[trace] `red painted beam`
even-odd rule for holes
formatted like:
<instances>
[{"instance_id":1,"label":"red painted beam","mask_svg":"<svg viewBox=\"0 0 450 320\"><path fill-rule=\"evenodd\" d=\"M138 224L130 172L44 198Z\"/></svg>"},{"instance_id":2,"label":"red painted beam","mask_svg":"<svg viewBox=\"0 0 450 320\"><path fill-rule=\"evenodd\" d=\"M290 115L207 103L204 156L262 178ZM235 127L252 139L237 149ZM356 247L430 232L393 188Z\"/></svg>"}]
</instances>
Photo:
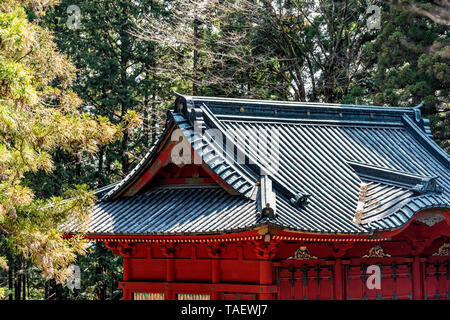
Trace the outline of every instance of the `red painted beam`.
<instances>
[{"instance_id":1,"label":"red painted beam","mask_svg":"<svg viewBox=\"0 0 450 320\"><path fill-rule=\"evenodd\" d=\"M148 290L153 290L156 292L163 292L168 289L174 291L188 291L194 293L208 293L212 291L224 292L257 293L277 293L278 289L276 285L263 285L219 283L214 284L204 283L190 283L168 282L158 282L134 281L132 282L119 282L119 288L124 289L128 289L135 292L153 292ZM148 291L137 291L139 290L146 290Z\"/></svg>"},{"instance_id":2,"label":"red painted beam","mask_svg":"<svg viewBox=\"0 0 450 320\"><path fill-rule=\"evenodd\" d=\"M321 242L350 242L354 241L369 242L374 242L383 241L387 240L387 237L375 237L368 235L359 235L337 234L311 233L302 233L291 231L281 230L277 230L276 234L273 237L274 240L287 241L308 241L312 242L316 241Z\"/></svg>"},{"instance_id":3,"label":"red painted beam","mask_svg":"<svg viewBox=\"0 0 450 320\"><path fill-rule=\"evenodd\" d=\"M230 241L249 241L262 239L264 236L259 234L257 230L251 230L237 233L206 235L175 235L171 236L159 235L102 235L90 234L84 235L88 240L114 242L162 242L185 243L192 243L192 244L205 242ZM74 235L67 234L63 237L69 238Z\"/></svg>"}]
</instances>

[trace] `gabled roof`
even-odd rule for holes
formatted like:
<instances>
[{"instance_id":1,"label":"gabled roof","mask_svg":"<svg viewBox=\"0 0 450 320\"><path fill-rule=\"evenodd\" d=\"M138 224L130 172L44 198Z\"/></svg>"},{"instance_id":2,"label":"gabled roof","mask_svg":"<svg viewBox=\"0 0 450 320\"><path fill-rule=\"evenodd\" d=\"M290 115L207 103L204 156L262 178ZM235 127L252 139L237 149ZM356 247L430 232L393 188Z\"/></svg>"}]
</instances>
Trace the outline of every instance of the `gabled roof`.
<instances>
[{"instance_id":1,"label":"gabled roof","mask_svg":"<svg viewBox=\"0 0 450 320\"><path fill-rule=\"evenodd\" d=\"M401 228L419 212L432 207L450 210L450 157L433 142L427 120L421 119L419 107L411 108L348 105L182 96L177 94L174 110L169 111L165 131L159 141L128 176L103 195L93 212L92 233L119 234L133 233L142 234L216 233L247 229L264 224L272 224L281 228L314 233L367 234ZM150 168L174 129L179 129L195 153L203 159L202 165L220 180L227 190L187 186L170 191L154 189L129 197L123 196L131 185ZM268 205L275 214L264 217L257 215ZM263 153L261 147L268 147L270 155ZM234 141L232 148L227 147L226 141ZM215 133L220 133L224 139L217 139Z\"/></svg>"}]
</instances>

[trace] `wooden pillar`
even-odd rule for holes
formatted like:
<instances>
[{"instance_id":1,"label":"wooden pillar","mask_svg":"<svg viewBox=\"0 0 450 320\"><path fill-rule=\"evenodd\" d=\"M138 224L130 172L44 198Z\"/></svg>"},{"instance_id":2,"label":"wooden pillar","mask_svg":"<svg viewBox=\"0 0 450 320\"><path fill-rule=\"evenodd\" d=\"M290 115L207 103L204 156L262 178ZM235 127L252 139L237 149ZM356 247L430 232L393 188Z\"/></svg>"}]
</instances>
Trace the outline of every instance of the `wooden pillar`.
<instances>
[{"instance_id":1,"label":"wooden pillar","mask_svg":"<svg viewBox=\"0 0 450 320\"><path fill-rule=\"evenodd\" d=\"M211 290L211 295L210 299L213 300L221 300L221 292L214 290L212 292Z\"/></svg>"},{"instance_id":2,"label":"wooden pillar","mask_svg":"<svg viewBox=\"0 0 450 320\"><path fill-rule=\"evenodd\" d=\"M344 277L342 264L341 259L336 259L335 261L333 278L334 276L334 299L337 300L345 300L344 284L343 277Z\"/></svg>"},{"instance_id":3,"label":"wooden pillar","mask_svg":"<svg viewBox=\"0 0 450 320\"><path fill-rule=\"evenodd\" d=\"M171 282L175 281L176 276L175 275L175 262L173 258L170 258L166 259L166 280L167 282Z\"/></svg>"},{"instance_id":4,"label":"wooden pillar","mask_svg":"<svg viewBox=\"0 0 450 320\"><path fill-rule=\"evenodd\" d=\"M120 254L123 258L123 279L124 283L121 284L121 288L123 288L123 300L132 300L132 293L128 287L127 287L125 282L132 280L133 275L132 274L132 263L131 258L132 258L136 248L134 244L125 243L109 242L105 242L106 247L113 251L114 254Z\"/></svg>"},{"instance_id":5,"label":"wooden pillar","mask_svg":"<svg viewBox=\"0 0 450 320\"><path fill-rule=\"evenodd\" d=\"M254 247L256 255L259 259L259 284L262 286L273 285L273 266L272 259L276 256L277 248L278 250L279 241L275 241L271 240L271 235L268 233L266 233L263 241L254 242ZM259 295L259 300L273 300L273 293L264 293L260 292Z\"/></svg>"},{"instance_id":6,"label":"wooden pillar","mask_svg":"<svg viewBox=\"0 0 450 320\"><path fill-rule=\"evenodd\" d=\"M220 266L220 259L216 259L215 258L211 259L211 280L212 286L213 288L215 283L220 283L221 279ZM218 292L214 289L211 293L211 299L214 300L220 300L220 292Z\"/></svg>"},{"instance_id":7,"label":"wooden pillar","mask_svg":"<svg viewBox=\"0 0 450 320\"><path fill-rule=\"evenodd\" d=\"M164 291L164 300L177 300L176 293L172 290L168 288L167 287Z\"/></svg>"},{"instance_id":8,"label":"wooden pillar","mask_svg":"<svg viewBox=\"0 0 450 320\"><path fill-rule=\"evenodd\" d=\"M210 300L221 300L221 292L216 291L215 284L220 283L221 279L221 259L220 261L222 251L225 249L225 245L215 242L217 243L212 243L207 246L207 251L210 258L211 276L211 285Z\"/></svg>"},{"instance_id":9,"label":"wooden pillar","mask_svg":"<svg viewBox=\"0 0 450 320\"><path fill-rule=\"evenodd\" d=\"M123 299L126 300L132 300L133 296L132 298L131 290L128 288L124 288L123 293Z\"/></svg>"},{"instance_id":10,"label":"wooden pillar","mask_svg":"<svg viewBox=\"0 0 450 320\"><path fill-rule=\"evenodd\" d=\"M416 256L413 257L412 267L412 271L413 299L416 300L423 300L422 279L421 266L420 261L420 257L416 255Z\"/></svg>"},{"instance_id":11,"label":"wooden pillar","mask_svg":"<svg viewBox=\"0 0 450 320\"><path fill-rule=\"evenodd\" d=\"M172 243L164 243L160 245L163 253L166 258L166 280L167 284L164 293L164 300L176 300L176 293L169 288L169 283L175 281L176 279L175 261L177 246Z\"/></svg>"},{"instance_id":12,"label":"wooden pillar","mask_svg":"<svg viewBox=\"0 0 450 320\"><path fill-rule=\"evenodd\" d=\"M166 261L166 282L171 282L175 281L176 277L175 270L175 259L171 258L167 258ZM168 288L168 284L167 283L166 289L164 293L164 299L167 300L176 300L176 295L173 291Z\"/></svg>"},{"instance_id":13,"label":"wooden pillar","mask_svg":"<svg viewBox=\"0 0 450 320\"><path fill-rule=\"evenodd\" d=\"M272 261L268 259L264 259L266 260L260 260L260 285L272 285L273 280L273 276L272 271L273 270ZM273 298L273 294L269 293L261 293L259 294L260 300L272 300Z\"/></svg>"},{"instance_id":14,"label":"wooden pillar","mask_svg":"<svg viewBox=\"0 0 450 320\"><path fill-rule=\"evenodd\" d=\"M129 257L124 257L123 260L123 280L126 281L130 281L132 278L131 259L130 257Z\"/></svg>"},{"instance_id":15,"label":"wooden pillar","mask_svg":"<svg viewBox=\"0 0 450 320\"><path fill-rule=\"evenodd\" d=\"M212 277L212 283L218 283L221 281L220 266L220 259L211 259Z\"/></svg>"}]
</instances>

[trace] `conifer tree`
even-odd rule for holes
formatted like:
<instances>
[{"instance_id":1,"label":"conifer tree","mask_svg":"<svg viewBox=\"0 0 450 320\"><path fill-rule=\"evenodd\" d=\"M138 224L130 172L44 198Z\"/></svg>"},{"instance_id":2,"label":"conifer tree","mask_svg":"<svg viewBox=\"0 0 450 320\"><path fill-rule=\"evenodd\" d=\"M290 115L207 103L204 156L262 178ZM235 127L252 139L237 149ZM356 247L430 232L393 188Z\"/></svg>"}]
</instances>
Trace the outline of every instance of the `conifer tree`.
<instances>
[{"instance_id":1,"label":"conifer tree","mask_svg":"<svg viewBox=\"0 0 450 320\"><path fill-rule=\"evenodd\" d=\"M55 166L50 154L56 150L62 150L69 153L96 153L100 145L110 142L120 134L120 130L104 117L91 115L80 111L81 100L70 88L75 75L76 69L67 57L58 50L51 31L38 25L39 21L47 8L57 1L30 0L26 1L10 0L1 0L0 5L0 230L6 236L8 244L14 254L28 258L39 267L45 277L54 279L58 282L62 281L71 273L66 267L75 260L76 254L84 252L86 243L80 235L66 241L61 235L64 227L70 224L82 233L86 230L89 214L89 208L93 205L94 195L85 185L74 186L64 192L64 197L56 196L43 199L37 198L24 179L25 173L43 171L50 175ZM0 263L5 269L9 266L6 258L1 258Z\"/></svg>"}]
</instances>

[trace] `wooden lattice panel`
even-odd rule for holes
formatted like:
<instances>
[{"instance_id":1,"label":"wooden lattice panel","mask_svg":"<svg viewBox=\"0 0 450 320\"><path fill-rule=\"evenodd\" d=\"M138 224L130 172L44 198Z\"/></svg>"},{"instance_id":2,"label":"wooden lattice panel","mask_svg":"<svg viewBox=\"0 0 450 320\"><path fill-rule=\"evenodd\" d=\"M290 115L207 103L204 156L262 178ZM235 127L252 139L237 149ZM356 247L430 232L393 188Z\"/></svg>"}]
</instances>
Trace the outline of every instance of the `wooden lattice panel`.
<instances>
[{"instance_id":1,"label":"wooden lattice panel","mask_svg":"<svg viewBox=\"0 0 450 320\"><path fill-rule=\"evenodd\" d=\"M180 300L210 300L210 295L208 294L188 294L181 293L177 294L177 299Z\"/></svg>"},{"instance_id":2,"label":"wooden lattice panel","mask_svg":"<svg viewBox=\"0 0 450 320\"><path fill-rule=\"evenodd\" d=\"M148 293L134 292L133 298L135 299L133 300L164 300L164 293Z\"/></svg>"}]
</instances>

